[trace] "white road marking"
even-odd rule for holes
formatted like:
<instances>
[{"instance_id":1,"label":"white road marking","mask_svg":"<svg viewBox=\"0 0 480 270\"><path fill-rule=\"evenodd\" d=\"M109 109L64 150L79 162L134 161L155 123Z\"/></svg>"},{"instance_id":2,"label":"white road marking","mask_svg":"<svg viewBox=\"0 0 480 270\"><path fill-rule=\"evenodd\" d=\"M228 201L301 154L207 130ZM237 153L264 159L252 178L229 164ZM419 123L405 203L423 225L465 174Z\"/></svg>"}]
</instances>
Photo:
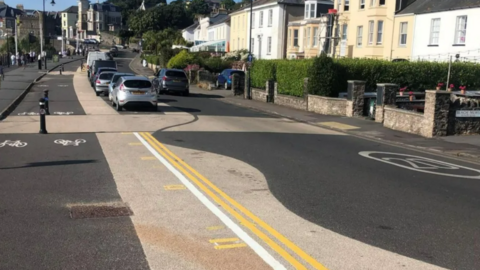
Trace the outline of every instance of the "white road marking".
<instances>
[{"instance_id":1,"label":"white road marking","mask_svg":"<svg viewBox=\"0 0 480 270\"><path fill-rule=\"evenodd\" d=\"M54 115L72 115L75 113L73 112L54 112Z\"/></svg>"},{"instance_id":2,"label":"white road marking","mask_svg":"<svg viewBox=\"0 0 480 270\"><path fill-rule=\"evenodd\" d=\"M24 113L19 113L16 115L21 116L35 116L39 115L39 113L33 112L22 112Z\"/></svg>"},{"instance_id":3,"label":"white road marking","mask_svg":"<svg viewBox=\"0 0 480 270\"><path fill-rule=\"evenodd\" d=\"M363 151L358 154L364 157L396 166L407 169L424 173L446 176L451 177L461 178L476 179L480 179L480 170L475 169L455 164L445 162L423 157L411 155L395 153L385 152ZM436 170L461 170L462 169L468 171L475 172L479 175L462 175L457 171L456 175L452 173L452 174L434 171ZM379 155L380 157L376 157L371 155ZM398 161L399 163L393 162ZM383 155L384 157L380 156Z\"/></svg>"},{"instance_id":4,"label":"white road marking","mask_svg":"<svg viewBox=\"0 0 480 270\"><path fill-rule=\"evenodd\" d=\"M20 140L13 141L9 140L5 140L4 142L0 143L0 148L1 148L5 146L15 147L20 148L24 147L28 145L28 143L20 141Z\"/></svg>"},{"instance_id":5,"label":"white road marking","mask_svg":"<svg viewBox=\"0 0 480 270\"><path fill-rule=\"evenodd\" d=\"M274 269L286 270L285 266L278 261L266 250L257 242L252 238L214 204L201 192L181 173L151 146L137 133L133 133L153 155L168 169L183 183L200 201L242 240L269 265Z\"/></svg>"},{"instance_id":6,"label":"white road marking","mask_svg":"<svg viewBox=\"0 0 480 270\"><path fill-rule=\"evenodd\" d=\"M56 144L62 144L64 146L78 146L82 143L86 143L86 140L82 139L77 139L74 141L68 140L58 139L53 142Z\"/></svg>"}]
</instances>

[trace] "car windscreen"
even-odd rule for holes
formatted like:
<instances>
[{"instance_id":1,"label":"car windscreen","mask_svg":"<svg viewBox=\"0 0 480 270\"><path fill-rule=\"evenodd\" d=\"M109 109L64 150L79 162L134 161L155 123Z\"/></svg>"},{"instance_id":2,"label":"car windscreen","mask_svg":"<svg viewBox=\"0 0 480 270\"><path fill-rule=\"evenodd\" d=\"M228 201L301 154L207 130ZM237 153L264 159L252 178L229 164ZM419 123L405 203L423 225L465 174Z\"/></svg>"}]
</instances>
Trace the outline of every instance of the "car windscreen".
<instances>
[{"instance_id":1,"label":"car windscreen","mask_svg":"<svg viewBox=\"0 0 480 270\"><path fill-rule=\"evenodd\" d=\"M114 74L115 73L101 73L99 79L102 80L111 80Z\"/></svg>"},{"instance_id":2,"label":"car windscreen","mask_svg":"<svg viewBox=\"0 0 480 270\"><path fill-rule=\"evenodd\" d=\"M177 71L169 70L168 72L167 70L165 75L170 77L171 75L171 77L186 78L186 77L185 73L181 71Z\"/></svg>"},{"instance_id":3,"label":"car windscreen","mask_svg":"<svg viewBox=\"0 0 480 270\"><path fill-rule=\"evenodd\" d=\"M128 80L124 82L125 87L132 88L151 88L151 83L150 81L142 80Z\"/></svg>"},{"instance_id":4,"label":"car windscreen","mask_svg":"<svg viewBox=\"0 0 480 270\"><path fill-rule=\"evenodd\" d=\"M116 68L117 66L116 67L116 62L114 61L98 61L98 60L94 62L94 66L97 71L99 68L106 67Z\"/></svg>"},{"instance_id":5,"label":"car windscreen","mask_svg":"<svg viewBox=\"0 0 480 270\"><path fill-rule=\"evenodd\" d=\"M118 70L111 68L103 68L96 70L99 72L96 72L102 74L104 72L115 72Z\"/></svg>"}]
</instances>

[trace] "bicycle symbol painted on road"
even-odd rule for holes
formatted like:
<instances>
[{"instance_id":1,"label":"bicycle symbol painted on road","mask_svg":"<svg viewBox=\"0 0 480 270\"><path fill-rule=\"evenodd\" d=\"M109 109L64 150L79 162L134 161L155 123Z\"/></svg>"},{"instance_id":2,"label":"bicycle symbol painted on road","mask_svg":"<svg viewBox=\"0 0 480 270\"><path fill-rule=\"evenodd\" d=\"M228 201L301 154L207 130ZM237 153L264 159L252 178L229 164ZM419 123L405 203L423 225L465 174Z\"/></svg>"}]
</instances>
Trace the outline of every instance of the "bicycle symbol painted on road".
<instances>
[{"instance_id":1,"label":"bicycle symbol painted on road","mask_svg":"<svg viewBox=\"0 0 480 270\"><path fill-rule=\"evenodd\" d=\"M364 151L359 153L361 156L378 161L399 167L410 170L425 173L458 178L480 179L480 170L460 165L419 156L404 154L386 152Z\"/></svg>"},{"instance_id":2,"label":"bicycle symbol painted on road","mask_svg":"<svg viewBox=\"0 0 480 270\"><path fill-rule=\"evenodd\" d=\"M54 112L54 115L72 115L75 113L73 112Z\"/></svg>"},{"instance_id":3,"label":"bicycle symbol painted on road","mask_svg":"<svg viewBox=\"0 0 480 270\"><path fill-rule=\"evenodd\" d=\"M28 145L26 142L23 142L19 140L13 141L9 140L3 141L5 142L0 143L0 148L4 147L5 146L15 147L20 148L24 147Z\"/></svg>"},{"instance_id":4,"label":"bicycle symbol painted on road","mask_svg":"<svg viewBox=\"0 0 480 270\"><path fill-rule=\"evenodd\" d=\"M39 115L39 113L33 112L24 112L22 113L18 113L18 116L35 116Z\"/></svg>"},{"instance_id":5,"label":"bicycle symbol painted on road","mask_svg":"<svg viewBox=\"0 0 480 270\"><path fill-rule=\"evenodd\" d=\"M82 139L76 139L75 141L59 139L54 141L55 144L60 144L64 146L78 146L83 143L86 143L86 140Z\"/></svg>"}]
</instances>

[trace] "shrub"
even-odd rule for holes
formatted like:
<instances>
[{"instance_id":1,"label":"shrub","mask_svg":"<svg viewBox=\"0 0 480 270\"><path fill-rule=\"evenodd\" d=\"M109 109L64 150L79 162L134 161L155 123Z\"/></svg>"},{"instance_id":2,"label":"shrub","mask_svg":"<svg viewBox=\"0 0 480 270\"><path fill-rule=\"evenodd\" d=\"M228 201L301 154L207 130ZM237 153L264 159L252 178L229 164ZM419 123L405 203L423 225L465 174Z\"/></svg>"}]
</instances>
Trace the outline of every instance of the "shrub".
<instances>
[{"instance_id":1,"label":"shrub","mask_svg":"<svg viewBox=\"0 0 480 270\"><path fill-rule=\"evenodd\" d=\"M216 73L218 73L224 70L225 69L227 69L231 68L232 62L223 60L219 57L213 57L206 59L204 63L203 64L206 70Z\"/></svg>"},{"instance_id":2,"label":"shrub","mask_svg":"<svg viewBox=\"0 0 480 270\"><path fill-rule=\"evenodd\" d=\"M278 60L255 60L253 63L251 70L251 82L253 87L258 88L265 89L267 80L276 80L276 65L278 62ZM285 61L287 60L282 60Z\"/></svg>"},{"instance_id":3,"label":"shrub","mask_svg":"<svg viewBox=\"0 0 480 270\"><path fill-rule=\"evenodd\" d=\"M308 93L316 95L334 97L338 95L341 86L339 85L341 84L340 80L338 64L334 63L333 59L329 57L323 52L319 57L314 58L313 63L308 73Z\"/></svg>"},{"instance_id":4,"label":"shrub","mask_svg":"<svg viewBox=\"0 0 480 270\"><path fill-rule=\"evenodd\" d=\"M170 59L174 56L181 52L183 50L181 49L175 48L177 49L172 49L168 47L164 47L160 49L160 53L158 63L161 67L167 67L167 65Z\"/></svg>"},{"instance_id":5,"label":"shrub","mask_svg":"<svg viewBox=\"0 0 480 270\"><path fill-rule=\"evenodd\" d=\"M185 69L188 65L189 64L193 64L194 56L187 51L183 50L171 58L168 62L167 67L170 68Z\"/></svg>"},{"instance_id":6,"label":"shrub","mask_svg":"<svg viewBox=\"0 0 480 270\"><path fill-rule=\"evenodd\" d=\"M277 61L276 70L276 78L278 85L278 93L300 97L303 96L304 78L308 78L308 71L311 67L313 62L312 59L307 59L305 60L283 60Z\"/></svg>"}]
</instances>

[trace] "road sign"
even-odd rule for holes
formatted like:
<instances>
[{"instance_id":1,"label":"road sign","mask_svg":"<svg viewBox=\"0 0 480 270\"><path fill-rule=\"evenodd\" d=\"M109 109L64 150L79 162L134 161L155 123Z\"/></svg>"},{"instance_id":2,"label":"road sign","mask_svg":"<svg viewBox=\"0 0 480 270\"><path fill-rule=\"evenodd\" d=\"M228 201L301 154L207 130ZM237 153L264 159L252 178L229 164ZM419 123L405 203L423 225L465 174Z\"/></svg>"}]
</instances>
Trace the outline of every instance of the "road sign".
<instances>
[{"instance_id":1,"label":"road sign","mask_svg":"<svg viewBox=\"0 0 480 270\"><path fill-rule=\"evenodd\" d=\"M253 58L253 57L250 53L248 56L248 62L252 62Z\"/></svg>"},{"instance_id":2,"label":"road sign","mask_svg":"<svg viewBox=\"0 0 480 270\"><path fill-rule=\"evenodd\" d=\"M480 117L480 110L457 110L456 113L456 117Z\"/></svg>"}]
</instances>

